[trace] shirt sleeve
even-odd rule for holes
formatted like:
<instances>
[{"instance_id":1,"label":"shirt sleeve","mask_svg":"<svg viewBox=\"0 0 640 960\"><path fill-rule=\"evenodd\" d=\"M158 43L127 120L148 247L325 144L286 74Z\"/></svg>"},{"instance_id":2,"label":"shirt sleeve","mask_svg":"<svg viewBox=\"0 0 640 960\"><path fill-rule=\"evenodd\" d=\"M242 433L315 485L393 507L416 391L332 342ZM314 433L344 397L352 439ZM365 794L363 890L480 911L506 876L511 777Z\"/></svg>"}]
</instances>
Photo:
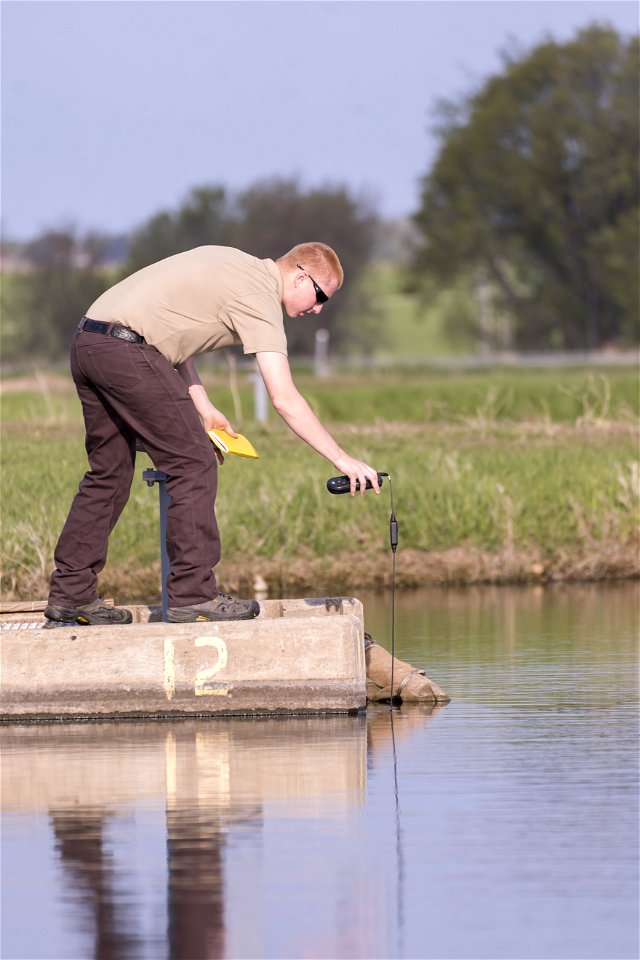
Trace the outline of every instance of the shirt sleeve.
<instances>
[{"instance_id":1,"label":"shirt sleeve","mask_svg":"<svg viewBox=\"0 0 640 960\"><path fill-rule=\"evenodd\" d=\"M272 299L263 295L253 295L240 298L226 304L227 322L241 343L245 354L254 354L258 352L275 352L287 355L287 343L281 306Z\"/></svg>"}]
</instances>

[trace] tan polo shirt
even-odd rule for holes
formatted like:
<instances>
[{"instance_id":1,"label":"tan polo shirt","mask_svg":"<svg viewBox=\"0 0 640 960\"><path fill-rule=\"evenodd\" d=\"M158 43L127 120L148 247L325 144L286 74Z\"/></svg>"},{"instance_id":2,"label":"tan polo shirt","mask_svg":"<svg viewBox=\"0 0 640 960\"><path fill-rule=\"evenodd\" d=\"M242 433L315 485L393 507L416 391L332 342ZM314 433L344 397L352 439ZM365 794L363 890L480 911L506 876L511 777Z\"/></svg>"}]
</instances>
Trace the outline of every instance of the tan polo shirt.
<instances>
[{"instance_id":1,"label":"tan polo shirt","mask_svg":"<svg viewBox=\"0 0 640 960\"><path fill-rule=\"evenodd\" d=\"M246 355L266 351L288 354L282 310L283 283L279 269L273 260L261 260L234 248L218 246L202 246L160 261L136 272L102 294L87 311L86 316L94 320L117 323L130 328L141 335L174 365L193 356L240 343Z\"/></svg>"}]
</instances>

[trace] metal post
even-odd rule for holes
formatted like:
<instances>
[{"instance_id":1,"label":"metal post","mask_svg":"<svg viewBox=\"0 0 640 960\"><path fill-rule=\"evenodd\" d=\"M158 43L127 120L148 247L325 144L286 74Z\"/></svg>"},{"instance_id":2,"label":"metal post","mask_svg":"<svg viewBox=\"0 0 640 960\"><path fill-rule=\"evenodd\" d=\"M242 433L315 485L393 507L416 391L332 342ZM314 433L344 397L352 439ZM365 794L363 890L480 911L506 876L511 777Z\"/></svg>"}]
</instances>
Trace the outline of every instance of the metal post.
<instances>
[{"instance_id":1,"label":"metal post","mask_svg":"<svg viewBox=\"0 0 640 960\"><path fill-rule=\"evenodd\" d=\"M329 376L330 371L329 367L328 354L330 334L328 330L321 328L315 332L314 367L314 373L317 378L323 378Z\"/></svg>"},{"instance_id":2,"label":"metal post","mask_svg":"<svg viewBox=\"0 0 640 960\"><path fill-rule=\"evenodd\" d=\"M167 623L168 600L167 583L170 567L166 544L167 528L167 512L171 498L166 488L167 474L150 468L143 471L143 478L149 487L157 483L159 487L160 529L161 580L162 600L162 621Z\"/></svg>"},{"instance_id":3,"label":"metal post","mask_svg":"<svg viewBox=\"0 0 640 960\"><path fill-rule=\"evenodd\" d=\"M251 375L254 385L254 417L257 422L263 423L267 423L268 414L267 391L262 376L258 371Z\"/></svg>"}]
</instances>

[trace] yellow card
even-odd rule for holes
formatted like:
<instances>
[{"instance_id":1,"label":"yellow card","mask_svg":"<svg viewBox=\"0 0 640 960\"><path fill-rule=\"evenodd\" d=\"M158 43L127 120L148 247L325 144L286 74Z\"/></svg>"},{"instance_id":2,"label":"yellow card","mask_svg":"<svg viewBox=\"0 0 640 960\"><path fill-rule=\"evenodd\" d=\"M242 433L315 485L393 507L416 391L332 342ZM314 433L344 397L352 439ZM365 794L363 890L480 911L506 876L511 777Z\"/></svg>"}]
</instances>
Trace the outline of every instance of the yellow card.
<instances>
[{"instance_id":1,"label":"yellow card","mask_svg":"<svg viewBox=\"0 0 640 960\"><path fill-rule=\"evenodd\" d=\"M224 453L255 459L259 458L259 455L253 446L247 438L240 434L235 438L231 436L224 430L216 429L208 431L208 435L213 443Z\"/></svg>"}]
</instances>

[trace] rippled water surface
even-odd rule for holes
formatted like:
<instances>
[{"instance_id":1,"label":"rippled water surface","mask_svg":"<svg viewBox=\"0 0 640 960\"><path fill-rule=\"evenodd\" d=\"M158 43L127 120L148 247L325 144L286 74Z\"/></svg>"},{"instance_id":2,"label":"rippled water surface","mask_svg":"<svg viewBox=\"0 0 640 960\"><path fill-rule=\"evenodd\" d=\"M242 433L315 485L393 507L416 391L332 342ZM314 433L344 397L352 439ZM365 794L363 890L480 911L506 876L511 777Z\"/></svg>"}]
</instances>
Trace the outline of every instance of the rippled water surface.
<instances>
[{"instance_id":1,"label":"rippled water surface","mask_svg":"<svg viewBox=\"0 0 640 960\"><path fill-rule=\"evenodd\" d=\"M605 587L451 590L400 594L396 603L396 653L422 669L452 696L451 703L436 710L406 705L394 712L377 705L358 717L3 727L1 956L7 960L118 958L478 958L599 958L617 960L638 957L638 584ZM390 639L390 597L362 595L367 629L387 647Z\"/></svg>"}]
</instances>

